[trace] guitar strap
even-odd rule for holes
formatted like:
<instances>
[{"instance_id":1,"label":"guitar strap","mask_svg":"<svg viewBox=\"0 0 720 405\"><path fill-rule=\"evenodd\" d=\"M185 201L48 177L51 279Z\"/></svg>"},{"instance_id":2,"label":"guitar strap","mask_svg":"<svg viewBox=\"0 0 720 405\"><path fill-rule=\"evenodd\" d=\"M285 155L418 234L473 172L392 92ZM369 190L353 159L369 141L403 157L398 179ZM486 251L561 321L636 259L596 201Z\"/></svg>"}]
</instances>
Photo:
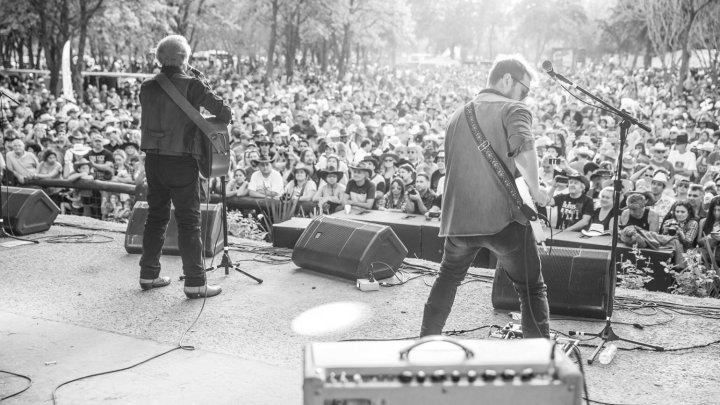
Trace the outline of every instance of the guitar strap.
<instances>
[{"instance_id":1,"label":"guitar strap","mask_svg":"<svg viewBox=\"0 0 720 405\"><path fill-rule=\"evenodd\" d=\"M172 83L168 77L163 73L159 73L155 77L161 87L173 101L195 124L208 138L213 146L218 152L225 153L229 150L229 146L224 136L219 136L210 123L208 123L198 110L194 108Z\"/></svg>"},{"instance_id":2,"label":"guitar strap","mask_svg":"<svg viewBox=\"0 0 720 405\"><path fill-rule=\"evenodd\" d=\"M533 221L538 219L536 211L523 202L522 198L515 182L515 177L512 175L507 167L497 155L481 129L476 116L473 103L469 102L464 108L465 115L472 134L478 146L477 147L487 159L503 185L512 198L516 205L528 220Z\"/></svg>"}]
</instances>

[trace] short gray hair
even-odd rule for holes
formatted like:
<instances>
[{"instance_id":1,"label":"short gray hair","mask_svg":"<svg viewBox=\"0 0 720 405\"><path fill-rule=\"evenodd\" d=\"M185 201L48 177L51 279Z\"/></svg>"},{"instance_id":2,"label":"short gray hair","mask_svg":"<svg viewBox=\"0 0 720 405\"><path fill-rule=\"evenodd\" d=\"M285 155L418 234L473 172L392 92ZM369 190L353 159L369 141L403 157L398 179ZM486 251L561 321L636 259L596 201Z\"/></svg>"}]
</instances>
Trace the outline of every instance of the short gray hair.
<instances>
[{"instance_id":1,"label":"short gray hair","mask_svg":"<svg viewBox=\"0 0 720 405\"><path fill-rule=\"evenodd\" d=\"M181 66L187 62L191 53L191 48L185 37L178 35L169 35L162 39L158 44L156 50L156 58L162 66Z\"/></svg>"}]
</instances>

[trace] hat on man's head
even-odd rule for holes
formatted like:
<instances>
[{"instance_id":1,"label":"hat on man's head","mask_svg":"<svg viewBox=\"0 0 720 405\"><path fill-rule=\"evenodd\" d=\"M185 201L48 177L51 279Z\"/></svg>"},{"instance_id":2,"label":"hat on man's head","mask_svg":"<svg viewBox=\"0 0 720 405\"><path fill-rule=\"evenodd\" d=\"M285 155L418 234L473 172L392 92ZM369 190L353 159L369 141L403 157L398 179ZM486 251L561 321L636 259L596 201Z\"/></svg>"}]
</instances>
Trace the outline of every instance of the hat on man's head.
<instances>
[{"instance_id":1,"label":"hat on man's head","mask_svg":"<svg viewBox=\"0 0 720 405\"><path fill-rule=\"evenodd\" d=\"M341 180L344 174L344 173L333 166L329 166L326 170L322 171L319 172L318 175L320 178L326 181L327 176L333 174L337 176L337 181Z\"/></svg>"},{"instance_id":2,"label":"hat on man's head","mask_svg":"<svg viewBox=\"0 0 720 405\"><path fill-rule=\"evenodd\" d=\"M711 142L704 142L698 146L698 149L702 151L713 152L715 147L715 145Z\"/></svg>"},{"instance_id":3,"label":"hat on man's head","mask_svg":"<svg viewBox=\"0 0 720 405\"><path fill-rule=\"evenodd\" d=\"M47 113L42 113L37 120L38 123L47 123L52 122L55 120L51 115Z\"/></svg>"},{"instance_id":4,"label":"hat on man's head","mask_svg":"<svg viewBox=\"0 0 720 405\"><path fill-rule=\"evenodd\" d=\"M568 176L568 179L573 179L579 181L583 184L585 188L584 190L585 192L589 190L590 186L589 180L583 175L579 174L576 174Z\"/></svg>"},{"instance_id":5,"label":"hat on man's head","mask_svg":"<svg viewBox=\"0 0 720 405\"><path fill-rule=\"evenodd\" d=\"M294 173L301 170L305 172L308 177L311 176L312 173L309 167L306 165L302 163L297 163L293 169L293 173Z\"/></svg>"},{"instance_id":6,"label":"hat on man's head","mask_svg":"<svg viewBox=\"0 0 720 405\"><path fill-rule=\"evenodd\" d=\"M274 145L274 142L270 140L271 139L267 136L261 136L256 142L257 145L260 146L264 144L266 145L270 145L270 146Z\"/></svg>"},{"instance_id":7,"label":"hat on man's head","mask_svg":"<svg viewBox=\"0 0 720 405\"><path fill-rule=\"evenodd\" d=\"M359 163L359 165L365 162L371 163L373 166L375 171L378 167L380 163L379 162L377 159L370 155L366 155Z\"/></svg>"},{"instance_id":8,"label":"hat on man's head","mask_svg":"<svg viewBox=\"0 0 720 405\"><path fill-rule=\"evenodd\" d=\"M73 164L75 171L79 171L79 168L84 165L86 165L90 167L90 162L88 159L84 158L81 159Z\"/></svg>"},{"instance_id":9,"label":"hat on man's head","mask_svg":"<svg viewBox=\"0 0 720 405\"><path fill-rule=\"evenodd\" d=\"M668 149L666 145L662 142L658 142L650 149L653 151L667 151Z\"/></svg>"},{"instance_id":10,"label":"hat on man's head","mask_svg":"<svg viewBox=\"0 0 720 405\"><path fill-rule=\"evenodd\" d=\"M669 179L668 175L663 171L659 170L654 173L654 174L651 181L655 181L663 183L666 187L669 180Z\"/></svg>"},{"instance_id":11,"label":"hat on man's head","mask_svg":"<svg viewBox=\"0 0 720 405\"><path fill-rule=\"evenodd\" d=\"M577 156L584 155L588 157L588 158L592 158L594 156L594 152L587 147L586 146L582 146L578 148L577 148L575 152L576 157Z\"/></svg>"},{"instance_id":12,"label":"hat on man's head","mask_svg":"<svg viewBox=\"0 0 720 405\"><path fill-rule=\"evenodd\" d=\"M368 178L372 176L373 174L373 170L367 167L357 166L350 166L349 168L352 170L364 171L368 176Z\"/></svg>"},{"instance_id":13,"label":"hat on man's head","mask_svg":"<svg viewBox=\"0 0 720 405\"><path fill-rule=\"evenodd\" d=\"M384 162L386 158L390 158L394 160L395 164L396 164L399 162L400 158L398 155L392 152L385 152L387 153L383 153L380 157L380 160Z\"/></svg>"},{"instance_id":14,"label":"hat on man's head","mask_svg":"<svg viewBox=\"0 0 720 405\"><path fill-rule=\"evenodd\" d=\"M77 144L73 144L72 148L70 149L71 153L72 153L77 156L81 156L85 155L90 152L93 149L85 144L81 144L79 143Z\"/></svg>"},{"instance_id":15,"label":"hat on man's head","mask_svg":"<svg viewBox=\"0 0 720 405\"><path fill-rule=\"evenodd\" d=\"M688 134L683 132L681 132L677 137L675 142L678 145L688 144Z\"/></svg>"}]
</instances>

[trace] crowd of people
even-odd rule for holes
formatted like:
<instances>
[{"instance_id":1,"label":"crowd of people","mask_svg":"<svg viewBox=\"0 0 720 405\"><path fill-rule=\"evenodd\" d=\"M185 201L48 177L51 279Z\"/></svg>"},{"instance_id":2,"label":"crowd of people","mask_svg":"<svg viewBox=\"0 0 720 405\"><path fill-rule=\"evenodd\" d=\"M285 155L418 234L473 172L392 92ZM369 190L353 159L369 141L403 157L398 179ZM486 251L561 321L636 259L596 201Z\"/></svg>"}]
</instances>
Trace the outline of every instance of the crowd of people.
<instances>
[{"instance_id":1,"label":"crowd of people","mask_svg":"<svg viewBox=\"0 0 720 405\"><path fill-rule=\"evenodd\" d=\"M291 80L263 81L261 70L240 76L234 69L217 66L203 67L206 80L234 111L230 129L232 160L226 195L293 200L314 204L317 213L332 213L349 205L355 212L376 209L432 216L440 212L445 179L444 137L448 118L486 86L486 69L473 66L390 70L384 67L350 74L339 80L309 68ZM546 213L553 228L570 231L607 232L617 210L621 226L633 225L645 230L672 237L683 250L696 245L715 246L714 234L720 231L720 175L720 102L716 81L702 70L693 70L680 94L675 91L677 78L666 69L624 69L609 63L586 63L569 75L574 81L637 117L653 129L649 134L636 127L630 128L622 161L622 198L619 208L613 205L612 177L618 165L619 121L615 116L578 100L547 77L539 77L525 101L532 112L541 183L554 197ZM88 86L82 104L49 93L42 76L0 76L0 86L20 104L2 98L3 153L0 157L4 185L32 185L35 179L98 180L143 186L143 154L140 150L139 82L126 81L122 86ZM45 190L66 213L116 220L128 219L136 196L130 193L51 187ZM209 181L210 193L218 191L217 181Z\"/></svg>"}]
</instances>

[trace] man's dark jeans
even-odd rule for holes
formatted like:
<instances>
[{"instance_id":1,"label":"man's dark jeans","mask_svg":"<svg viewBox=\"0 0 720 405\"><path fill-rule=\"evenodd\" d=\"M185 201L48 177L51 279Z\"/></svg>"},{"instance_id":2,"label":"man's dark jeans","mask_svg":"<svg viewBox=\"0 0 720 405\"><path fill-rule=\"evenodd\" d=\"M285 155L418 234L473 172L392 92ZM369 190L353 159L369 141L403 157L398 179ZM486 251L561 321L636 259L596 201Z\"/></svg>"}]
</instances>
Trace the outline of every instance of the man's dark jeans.
<instances>
[{"instance_id":1,"label":"man's dark jeans","mask_svg":"<svg viewBox=\"0 0 720 405\"><path fill-rule=\"evenodd\" d=\"M154 279L160 276L160 257L170 216L172 201L178 230L178 246L182 260L186 286L204 286L205 276L202 264L202 242L200 237L201 221L198 168L196 159L190 157L162 156L148 153L145 159L145 169L148 186L147 202L149 207L143 235L143 252L140 261L141 272L140 279Z\"/></svg>"},{"instance_id":2,"label":"man's dark jeans","mask_svg":"<svg viewBox=\"0 0 720 405\"><path fill-rule=\"evenodd\" d=\"M549 311L546 290L541 271L541 265L533 235L530 225L524 226L516 222L513 222L497 234L491 235L460 237L447 237L444 246L444 252L439 275L432 288L425 307L421 331L421 336L440 334L450 313L458 287L465 277L468 269L480 248L487 248L494 253L498 261L513 283L520 300L522 317L523 337L549 337Z\"/></svg>"}]
</instances>

